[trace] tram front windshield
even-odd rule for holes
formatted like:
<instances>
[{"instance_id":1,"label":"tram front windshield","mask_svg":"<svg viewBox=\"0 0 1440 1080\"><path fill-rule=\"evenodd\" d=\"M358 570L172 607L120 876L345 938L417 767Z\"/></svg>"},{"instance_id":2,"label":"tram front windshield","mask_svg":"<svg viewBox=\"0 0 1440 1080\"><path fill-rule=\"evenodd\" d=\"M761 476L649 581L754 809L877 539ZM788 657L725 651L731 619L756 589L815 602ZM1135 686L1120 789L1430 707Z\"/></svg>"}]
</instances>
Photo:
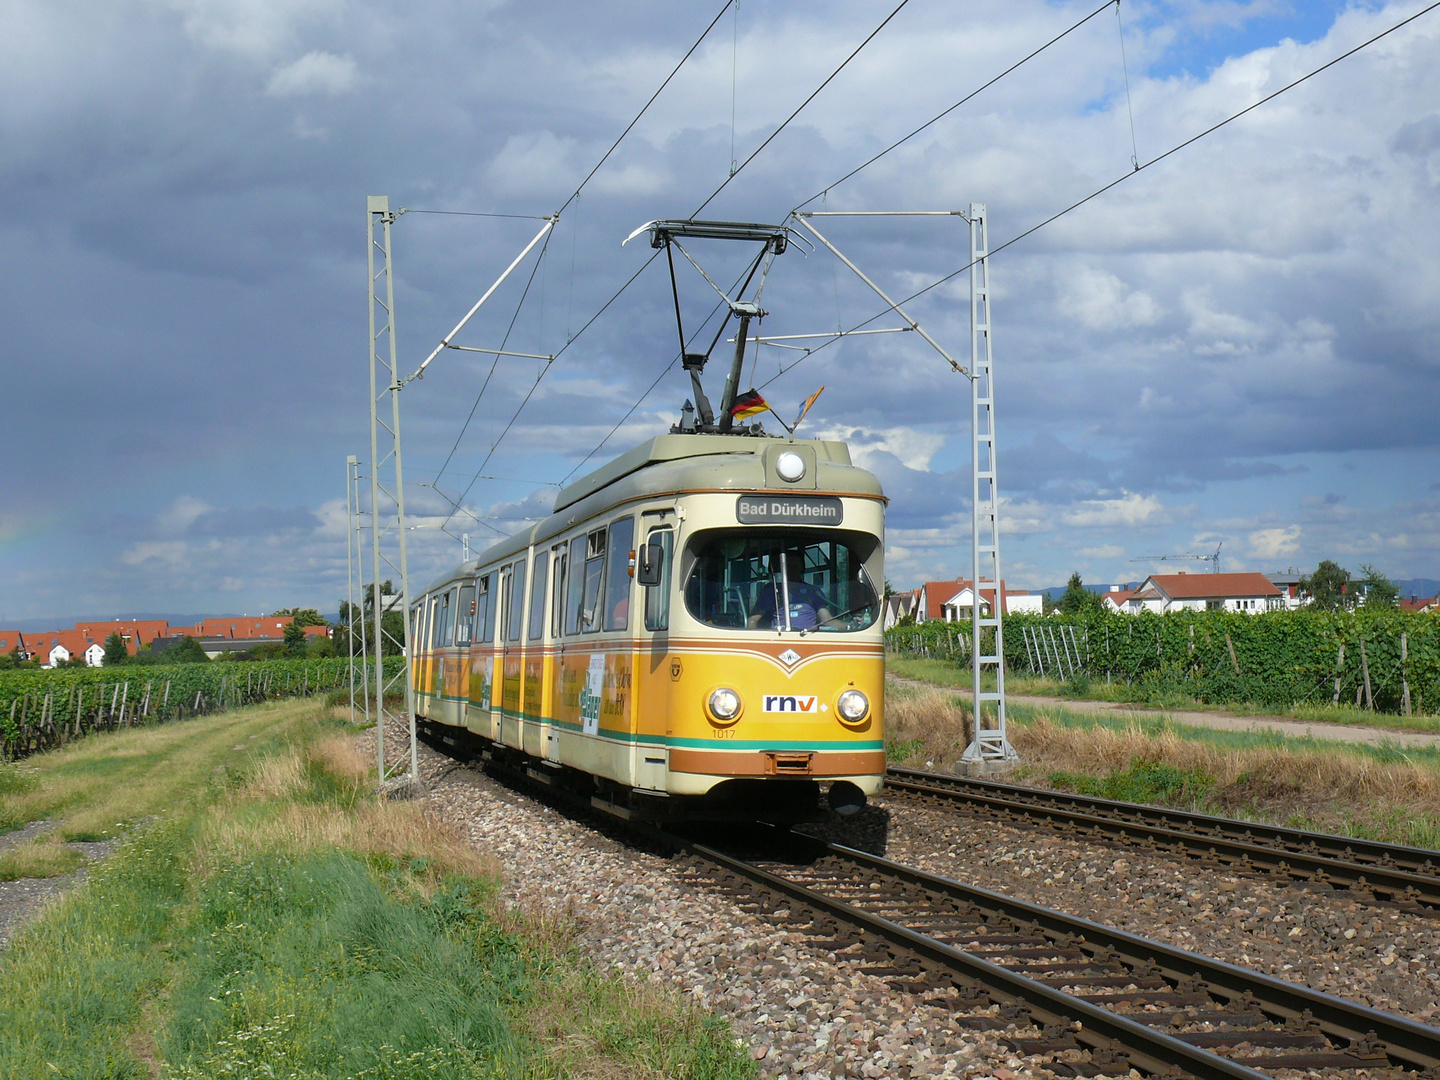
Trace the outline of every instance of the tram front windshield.
<instances>
[{"instance_id":1,"label":"tram front windshield","mask_svg":"<svg viewBox=\"0 0 1440 1080\"><path fill-rule=\"evenodd\" d=\"M737 530L708 532L694 540L694 560L686 581L685 600L689 614L707 625L744 630L788 630L812 632L851 632L869 628L878 616L879 597L864 569L864 555L875 549L875 538L781 531Z\"/></svg>"}]
</instances>

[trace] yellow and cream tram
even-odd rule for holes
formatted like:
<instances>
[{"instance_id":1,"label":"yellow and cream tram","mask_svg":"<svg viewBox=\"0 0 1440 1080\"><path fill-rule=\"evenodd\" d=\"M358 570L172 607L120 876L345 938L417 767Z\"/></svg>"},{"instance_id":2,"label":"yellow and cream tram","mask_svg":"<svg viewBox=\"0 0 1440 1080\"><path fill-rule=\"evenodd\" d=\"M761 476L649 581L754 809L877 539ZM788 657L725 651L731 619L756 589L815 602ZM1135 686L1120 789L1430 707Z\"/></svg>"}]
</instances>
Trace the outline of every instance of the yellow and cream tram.
<instances>
[{"instance_id":1,"label":"yellow and cream tram","mask_svg":"<svg viewBox=\"0 0 1440 1080\"><path fill-rule=\"evenodd\" d=\"M856 811L882 785L884 664L881 610L884 498L876 477L852 464L845 443L729 434L673 433L655 437L559 492L552 515L433 583L413 607L413 673L419 722L430 738L474 739L546 779L581 787L599 804L620 813L659 818L798 818L815 811L823 788L837 811Z\"/></svg>"}]
</instances>

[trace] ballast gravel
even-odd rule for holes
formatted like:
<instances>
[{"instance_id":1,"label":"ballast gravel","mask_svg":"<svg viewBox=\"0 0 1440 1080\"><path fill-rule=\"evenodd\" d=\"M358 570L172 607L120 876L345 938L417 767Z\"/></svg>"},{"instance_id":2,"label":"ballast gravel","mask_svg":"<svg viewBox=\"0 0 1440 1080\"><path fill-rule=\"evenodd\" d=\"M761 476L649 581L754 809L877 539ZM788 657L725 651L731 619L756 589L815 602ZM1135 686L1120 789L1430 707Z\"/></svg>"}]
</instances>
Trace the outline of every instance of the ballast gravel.
<instances>
[{"instance_id":1,"label":"ballast gravel","mask_svg":"<svg viewBox=\"0 0 1440 1080\"><path fill-rule=\"evenodd\" d=\"M476 848L497 857L506 870L506 902L574 925L577 941L603 969L670 987L696 1005L724 1017L756 1061L759 1076L817 1079L860 1077L1054 1077L1042 1058L1020 1057L1001 1043L1004 1038L1034 1037L1035 1029L975 1032L956 1023L955 1014L895 989L852 962L742 909L732 898L690 880L679 861L633 849L423 745L420 750L423 800L437 813L461 825ZM1288 888L1158 853L1016 825L882 795L854 820L833 819L815 832L904 862L1431 1023L1440 1009L1440 923L1332 894Z\"/></svg>"},{"instance_id":2,"label":"ballast gravel","mask_svg":"<svg viewBox=\"0 0 1440 1080\"><path fill-rule=\"evenodd\" d=\"M1197 860L1089 837L1082 839L1041 824L1005 824L970 811L924 805L909 796L882 794L839 835L827 829L827 837L871 850L882 845L888 858L1062 911L1434 1025L1440 1008L1440 920L1399 911L1387 905L1358 902L1348 891L1279 886L1263 877L1200 864Z\"/></svg>"},{"instance_id":3,"label":"ballast gravel","mask_svg":"<svg viewBox=\"0 0 1440 1080\"><path fill-rule=\"evenodd\" d=\"M760 1076L817 1079L860 1077L1052 1077L1054 1073L1004 1048L999 1041L1007 1033L960 1030L950 1010L929 1006L819 948L748 913L720 893L696 889L673 860L635 850L505 787L472 766L459 764L423 746L420 755L425 804L448 820L461 824L475 847L498 858L506 870L505 899L516 906L573 922L579 943L603 969L670 987L695 1004L727 1019L756 1062Z\"/></svg>"}]
</instances>

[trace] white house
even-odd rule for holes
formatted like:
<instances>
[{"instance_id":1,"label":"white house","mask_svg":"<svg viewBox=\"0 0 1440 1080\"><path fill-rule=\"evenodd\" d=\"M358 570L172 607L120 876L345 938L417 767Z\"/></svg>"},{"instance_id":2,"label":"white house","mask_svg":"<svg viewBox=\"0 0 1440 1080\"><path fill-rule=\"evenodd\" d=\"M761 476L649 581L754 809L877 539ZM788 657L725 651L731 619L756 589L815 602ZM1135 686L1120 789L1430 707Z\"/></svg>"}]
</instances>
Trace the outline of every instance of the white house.
<instances>
[{"instance_id":1,"label":"white house","mask_svg":"<svg viewBox=\"0 0 1440 1080\"><path fill-rule=\"evenodd\" d=\"M1259 613L1284 609L1285 596L1265 575L1257 572L1210 574L1180 574L1157 574L1147 577L1136 592L1125 601L1122 610L1132 615L1146 610L1158 614L1182 610L1222 610Z\"/></svg>"},{"instance_id":2,"label":"white house","mask_svg":"<svg viewBox=\"0 0 1440 1080\"><path fill-rule=\"evenodd\" d=\"M41 667L53 668L59 666L59 664L67 662L71 659L71 655L68 649L63 645L55 645L50 651L48 655L48 662Z\"/></svg>"},{"instance_id":3,"label":"white house","mask_svg":"<svg viewBox=\"0 0 1440 1080\"><path fill-rule=\"evenodd\" d=\"M93 667L99 667L103 666L105 652L104 647L97 643L93 643L86 648L84 655L86 666Z\"/></svg>"}]
</instances>

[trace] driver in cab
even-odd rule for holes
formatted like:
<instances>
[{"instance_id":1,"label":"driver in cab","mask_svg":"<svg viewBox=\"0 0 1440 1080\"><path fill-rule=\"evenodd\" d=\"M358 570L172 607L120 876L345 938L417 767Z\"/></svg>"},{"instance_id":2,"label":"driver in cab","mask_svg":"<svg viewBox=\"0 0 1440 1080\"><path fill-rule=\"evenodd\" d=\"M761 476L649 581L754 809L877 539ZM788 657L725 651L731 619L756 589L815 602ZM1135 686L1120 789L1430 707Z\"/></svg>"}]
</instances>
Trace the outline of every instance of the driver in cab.
<instances>
[{"instance_id":1,"label":"driver in cab","mask_svg":"<svg viewBox=\"0 0 1440 1080\"><path fill-rule=\"evenodd\" d=\"M789 600L789 628L795 630L812 630L832 620L834 616L829 598L822 589L804 580L804 557L801 551L789 551L784 554L785 575ZM782 581L779 572L773 574L769 587L763 588L748 621L748 628L777 628L776 613L782 603ZM784 629L785 625L782 619L778 628Z\"/></svg>"}]
</instances>

